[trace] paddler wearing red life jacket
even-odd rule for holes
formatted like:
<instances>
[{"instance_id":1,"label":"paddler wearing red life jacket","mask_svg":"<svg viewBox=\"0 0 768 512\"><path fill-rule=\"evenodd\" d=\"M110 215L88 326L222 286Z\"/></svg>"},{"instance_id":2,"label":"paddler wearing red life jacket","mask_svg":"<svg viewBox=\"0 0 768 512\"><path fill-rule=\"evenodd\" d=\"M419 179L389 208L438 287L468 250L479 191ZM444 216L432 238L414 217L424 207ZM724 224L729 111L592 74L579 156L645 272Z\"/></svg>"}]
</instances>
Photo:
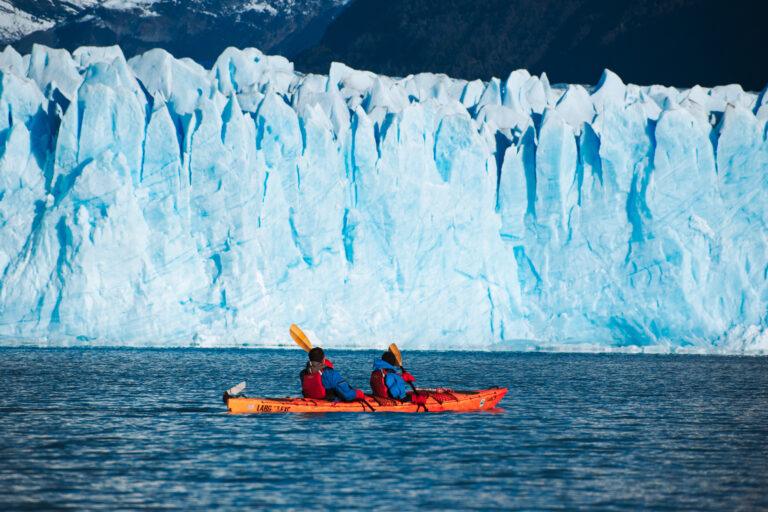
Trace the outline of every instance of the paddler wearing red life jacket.
<instances>
[{"instance_id":1,"label":"paddler wearing red life jacket","mask_svg":"<svg viewBox=\"0 0 768 512\"><path fill-rule=\"evenodd\" d=\"M395 355L390 351L386 351L380 358L374 360L372 373L370 379L370 383L374 396L385 398L393 398L399 400L404 400L407 395L405 387L405 382L414 382L414 377L404 371L402 375L397 373L395 366L397 362Z\"/></svg>"},{"instance_id":2,"label":"paddler wearing red life jacket","mask_svg":"<svg viewBox=\"0 0 768 512\"><path fill-rule=\"evenodd\" d=\"M340 374L333 369L333 364L325 358L324 351L318 347L309 350L309 360L305 368L300 374L302 385L302 393L305 398L321 399L333 401L351 401L364 398L363 391L352 388Z\"/></svg>"}]
</instances>

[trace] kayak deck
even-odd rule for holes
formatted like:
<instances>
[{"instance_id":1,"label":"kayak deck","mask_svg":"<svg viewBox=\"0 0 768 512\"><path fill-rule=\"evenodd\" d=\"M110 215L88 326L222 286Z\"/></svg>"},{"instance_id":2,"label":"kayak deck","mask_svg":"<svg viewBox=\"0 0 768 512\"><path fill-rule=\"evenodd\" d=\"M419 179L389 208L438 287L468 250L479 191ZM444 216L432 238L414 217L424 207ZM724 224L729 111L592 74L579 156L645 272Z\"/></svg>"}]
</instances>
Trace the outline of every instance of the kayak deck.
<instances>
[{"instance_id":1,"label":"kayak deck","mask_svg":"<svg viewBox=\"0 0 768 512\"><path fill-rule=\"evenodd\" d=\"M357 400L350 402L333 402L324 400L300 398L262 398L231 397L226 401L230 413L281 413L286 412L307 413L330 412L405 412L410 413L421 412L464 411L484 410L494 408L507 392L507 388L495 388L473 391L456 391L440 388L433 390L419 390L419 394L427 395L426 404L422 405L366 395L364 400Z\"/></svg>"}]
</instances>

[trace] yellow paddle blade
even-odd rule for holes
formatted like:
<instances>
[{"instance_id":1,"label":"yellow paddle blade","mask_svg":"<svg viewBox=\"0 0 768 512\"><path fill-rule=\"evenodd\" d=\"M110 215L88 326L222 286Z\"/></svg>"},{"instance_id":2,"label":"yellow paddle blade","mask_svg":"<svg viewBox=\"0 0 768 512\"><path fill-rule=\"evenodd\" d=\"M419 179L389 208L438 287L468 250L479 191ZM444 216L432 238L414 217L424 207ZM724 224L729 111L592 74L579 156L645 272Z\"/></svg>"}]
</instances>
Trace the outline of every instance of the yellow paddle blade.
<instances>
[{"instance_id":1,"label":"yellow paddle blade","mask_svg":"<svg viewBox=\"0 0 768 512\"><path fill-rule=\"evenodd\" d=\"M402 357L398 348L395 343L392 343L389 347L389 351L393 353L397 362L397 366L402 366Z\"/></svg>"},{"instance_id":2,"label":"yellow paddle blade","mask_svg":"<svg viewBox=\"0 0 768 512\"><path fill-rule=\"evenodd\" d=\"M290 334L294 341L304 350L308 352L312 349L312 345L308 338L302 330L296 325L292 324L290 327Z\"/></svg>"}]
</instances>

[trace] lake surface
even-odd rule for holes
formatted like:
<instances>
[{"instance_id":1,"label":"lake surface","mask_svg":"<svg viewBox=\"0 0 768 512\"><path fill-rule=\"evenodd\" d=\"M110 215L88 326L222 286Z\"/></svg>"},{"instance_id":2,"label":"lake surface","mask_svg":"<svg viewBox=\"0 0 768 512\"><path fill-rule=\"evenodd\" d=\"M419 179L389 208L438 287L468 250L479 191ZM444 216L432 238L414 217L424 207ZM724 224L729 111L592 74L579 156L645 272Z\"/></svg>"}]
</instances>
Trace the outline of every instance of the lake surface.
<instances>
[{"instance_id":1,"label":"lake surface","mask_svg":"<svg viewBox=\"0 0 768 512\"><path fill-rule=\"evenodd\" d=\"M298 374L306 360L305 352L286 350L0 349L0 510L124 510L145 508L179 510L297 509L468 509L710 510L768 510L768 358L731 357L455 352L403 352L404 363L420 386L474 389L498 385L510 389L495 412L404 414L398 413L229 415L221 399L222 391L246 379L250 396L297 396L300 392ZM371 362L381 351L326 351L338 370L355 386L367 390Z\"/></svg>"}]
</instances>

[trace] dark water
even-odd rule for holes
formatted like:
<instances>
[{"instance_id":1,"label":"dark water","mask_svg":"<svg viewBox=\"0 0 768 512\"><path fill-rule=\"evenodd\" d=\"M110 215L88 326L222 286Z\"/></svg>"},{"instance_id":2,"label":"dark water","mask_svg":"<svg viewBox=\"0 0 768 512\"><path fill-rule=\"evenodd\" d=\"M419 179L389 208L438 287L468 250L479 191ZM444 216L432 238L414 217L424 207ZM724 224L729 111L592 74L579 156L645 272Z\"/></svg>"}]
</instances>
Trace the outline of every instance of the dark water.
<instances>
[{"instance_id":1,"label":"dark water","mask_svg":"<svg viewBox=\"0 0 768 512\"><path fill-rule=\"evenodd\" d=\"M496 412L424 414L228 415L221 399L222 391L245 378L251 396L297 395L297 374L306 357L302 351L242 350L79 350L1 349L0 354L0 510L33 509L178 509L183 510L286 509L428 509L751 510L768 509L768 358L482 353L404 353L406 365L422 387L442 385L465 389L498 385L511 388ZM376 352L332 352L328 354L348 380L367 389L368 369Z\"/></svg>"}]
</instances>

